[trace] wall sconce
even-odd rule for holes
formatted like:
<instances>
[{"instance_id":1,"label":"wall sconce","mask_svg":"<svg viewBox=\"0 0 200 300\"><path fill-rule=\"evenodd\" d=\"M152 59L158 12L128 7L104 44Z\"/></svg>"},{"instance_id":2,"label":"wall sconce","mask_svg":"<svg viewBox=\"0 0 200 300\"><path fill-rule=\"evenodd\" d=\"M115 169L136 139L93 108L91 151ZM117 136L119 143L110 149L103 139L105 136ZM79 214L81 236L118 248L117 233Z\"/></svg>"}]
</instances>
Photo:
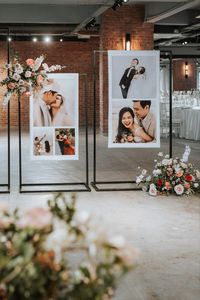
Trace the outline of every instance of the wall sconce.
<instances>
[{"instance_id":1,"label":"wall sconce","mask_svg":"<svg viewBox=\"0 0 200 300\"><path fill-rule=\"evenodd\" d=\"M185 62L185 77L187 80L188 76L188 62Z\"/></svg>"},{"instance_id":2,"label":"wall sconce","mask_svg":"<svg viewBox=\"0 0 200 300\"><path fill-rule=\"evenodd\" d=\"M125 50L129 51L130 49L131 51L131 34L130 33L126 33L125 40Z\"/></svg>"}]
</instances>

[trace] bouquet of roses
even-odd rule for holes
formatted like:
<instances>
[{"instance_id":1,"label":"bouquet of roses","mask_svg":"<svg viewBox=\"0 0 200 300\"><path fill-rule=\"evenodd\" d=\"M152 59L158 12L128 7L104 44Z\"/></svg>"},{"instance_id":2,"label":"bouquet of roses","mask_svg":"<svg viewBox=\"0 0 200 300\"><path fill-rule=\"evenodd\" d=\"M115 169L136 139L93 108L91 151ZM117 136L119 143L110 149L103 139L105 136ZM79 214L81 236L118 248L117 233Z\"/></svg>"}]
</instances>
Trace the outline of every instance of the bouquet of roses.
<instances>
[{"instance_id":1,"label":"bouquet of roses","mask_svg":"<svg viewBox=\"0 0 200 300\"><path fill-rule=\"evenodd\" d=\"M168 154L164 156L162 152L158 152L158 158L157 160L151 175L147 175L147 170L143 169L141 174L137 177L136 182L138 184L143 184L143 191L148 191L150 195L155 196L161 194L165 194L167 195L171 194L182 195L190 195L191 193L200 192L200 171L195 169L191 163L188 163L188 159L190 152L189 146L186 146L186 148L182 158L170 158Z\"/></svg>"},{"instance_id":2,"label":"bouquet of roses","mask_svg":"<svg viewBox=\"0 0 200 300\"><path fill-rule=\"evenodd\" d=\"M0 85L3 86L5 85L7 87L7 91L4 96L3 103L6 106L10 99L13 94L21 95L26 93L28 97L33 89L41 88L44 84L48 82L48 78L47 73L57 71L55 70L60 70L65 67L58 65L53 65L49 67L46 63L43 63L44 59L43 54L41 56L35 59L30 58L26 60L25 64L20 64L18 59L16 58L10 63L5 65L4 68L9 72L6 78L0 82Z\"/></svg>"},{"instance_id":3,"label":"bouquet of roses","mask_svg":"<svg viewBox=\"0 0 200 300\"><path fill-rule=\"evenodd\" d=\"M135 254L134 250L125 241L122 237L110 237L92 223L90 215L86 212L77 212L75 204L75 196L68 198L61 194L48 202L48 209L42 208L34 208L21 214L16 210L10 213L6 207L0 205L0 299L7 300L31 300L35 299L40 300L49 299L58 300L75 300L79 299L84 300L107 300L112 298L116 287L116 281L124 274L132 268L134 264Z\"/></svg>"}]
</instances>

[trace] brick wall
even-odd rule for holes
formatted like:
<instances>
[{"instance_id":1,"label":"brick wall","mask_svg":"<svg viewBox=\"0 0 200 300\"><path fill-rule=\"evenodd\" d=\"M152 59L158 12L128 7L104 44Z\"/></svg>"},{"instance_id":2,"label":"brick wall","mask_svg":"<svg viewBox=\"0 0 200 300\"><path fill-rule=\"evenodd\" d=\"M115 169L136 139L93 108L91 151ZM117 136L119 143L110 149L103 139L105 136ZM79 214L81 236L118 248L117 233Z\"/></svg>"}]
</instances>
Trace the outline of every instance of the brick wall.
<instances>
[{"instance_id":1,"label":"brick wall","mask_svg":"<svg viewBox=\"0 0 200 300\"><path fill-rule=\"evenodd\" d=\"M191 59L185 59L181 60L174 60L173 63L173 90L176 91L186 91L197 88L197 69L195 61ZM185 62L188 62L188 78L185 78Z\"/></svg>"},{"instance_id":2,"label":"brick wall","mask_svg":"<svg viewBox=\"0 0 200 300\"><path fill-rule=\"evenodd\" d=\"M100 50L125 50L125 37L126 33L131 33L131 50L153 50L153 34L154 28L153 24L144 23L144 17L145 11L143 5L134 5L132 6L125 6L121 7L115 11L109 9L102 15L100 31ZM108 127L108 83L107 60L105 54L100 56L100 65L99 69L100 83L100 129L102 133L107 133Z\"/></svg>"},{"instance_id":3,"label":"brick wall","mask_svg":"<svg viewBox=\"0 0 200 300\"><path fill-rule=\"evenodd\" d=\"M72 73L87 74L88 109L90 116L93 108L93 51L99 49L99 38L93 37L91 39L85 42L54 42L47 44L43 43L23 42L12 42L11 47L12 51L16 51L19 55L21 61L24 62L28 58L34 58L40 56L41 54L45 54L46 58L45 62L50 65L55 64L59 64L67 66L61 72ZM82 125L84 121L85 116L84 97L84 84L83 77L80 78L83 78L79 81L80 85L80 90L79 92L80 96L79 103L80 121L80 125ZM22 124L28 127L29 121L29 100L24 96L21 101L22 119ZM17 106L18 104L17 99L11 99L11 126L17 126L18 119L17 118ZM0 62L1 66L6 62L7 56L6 48L5 43L0 43ZM5 115L7 114L1 112L1 125L5 124ZM88 120L90 125L92 125L92 116ZM1 78L6 75L5 71L4 74L1 74ZM2 101L2 87L1 89L1 103ZM99 113L97 107L97 116Z\"/></svg>"}]
</instances>

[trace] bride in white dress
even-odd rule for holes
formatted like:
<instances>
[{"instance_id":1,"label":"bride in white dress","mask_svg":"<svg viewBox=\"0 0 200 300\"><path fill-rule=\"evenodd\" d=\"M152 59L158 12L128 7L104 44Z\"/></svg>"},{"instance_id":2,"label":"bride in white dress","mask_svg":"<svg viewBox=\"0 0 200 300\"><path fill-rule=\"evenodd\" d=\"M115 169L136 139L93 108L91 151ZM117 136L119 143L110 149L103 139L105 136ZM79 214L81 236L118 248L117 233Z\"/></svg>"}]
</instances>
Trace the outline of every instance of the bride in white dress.
<instances>
[{"instance_id":1,"label":"bride in white dress","mask_svg":"<svg viewBox=\"0 0 200 300\"><path fill-rule=\"evenodd\" d=\"M51 104L50 107L50 112L52 119L52 126L73 126L73 124L72 120L66 111L66 108L64 99L62 95L61 94L57 94L56 99L56 101Z\"/></svg>"}]
</instances>

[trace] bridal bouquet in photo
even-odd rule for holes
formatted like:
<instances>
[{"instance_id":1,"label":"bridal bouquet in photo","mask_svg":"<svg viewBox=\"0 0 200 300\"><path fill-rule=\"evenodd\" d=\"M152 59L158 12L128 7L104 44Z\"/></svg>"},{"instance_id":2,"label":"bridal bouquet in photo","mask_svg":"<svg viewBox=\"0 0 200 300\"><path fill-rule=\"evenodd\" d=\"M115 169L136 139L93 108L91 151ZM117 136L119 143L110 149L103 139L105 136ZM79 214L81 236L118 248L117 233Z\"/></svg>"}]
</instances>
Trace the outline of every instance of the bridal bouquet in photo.
<instances>
[{"instance_id":1,"label":"bridal bouquet in photo","mask_svg":"<svg viewBox=\"0 0 200 300\"><path fill-rule=\"evenodd\" d=\"M11 63L5 65L4 68L9 72L6 78L0 82L0 86L7 86L7 91L4 95L3 101L3 105L7 105L10 99L13 94L21 95L25 93L29 96L32 90L40 88L46 83L48 82L48 78L47 74L56 70L60 70L65 67L58 65L53 65L49 67L46 63L43 62L45 57L42 55L36 59L28 58L25 63L26 64L21 64L16 57Z\"/></svg>"},{"instance_id":2,"label":"bridal bouquet in photo","mask_svg":"<svg viewBox=\"0 0 200 300\"><path fill-rule=\"evenodd\" d=\"M190 147L186 145L186 148L182 158L170 158L168 154L164 156L162 152L158 152L158 159L154 161L156 163L153 170L151 175L147 175L147 170L143 169L140 175L136 178L136 183L143 186L142 188L144 191L148 191L151 196L163 194L170 195L168 194L185 195L189 195L196 192L200 192L200 171L195 169L191 163L188 163L188 159L190 152Z\"/></svg>"},{"instance_id":3,"label":"bridal bouquet in photo","mask_svg":"<svg viewBox=\"0 0 200 300\"><path fill-rule=\"evenodd\" d=\"M68 198L62 194L60 194L48 202L48 209L42 208L34 208L21 214L17 209L11 213L2 204L0 207L0 299L7 300L51 300L108 300L113 298L115 288L118 279L124 274L133 268L135 263L136 253L134 249L127 244L123 237L111 237L92 223L92 219L88 212L76 212L75 196Z\"/></svg>"}]
</instances>

